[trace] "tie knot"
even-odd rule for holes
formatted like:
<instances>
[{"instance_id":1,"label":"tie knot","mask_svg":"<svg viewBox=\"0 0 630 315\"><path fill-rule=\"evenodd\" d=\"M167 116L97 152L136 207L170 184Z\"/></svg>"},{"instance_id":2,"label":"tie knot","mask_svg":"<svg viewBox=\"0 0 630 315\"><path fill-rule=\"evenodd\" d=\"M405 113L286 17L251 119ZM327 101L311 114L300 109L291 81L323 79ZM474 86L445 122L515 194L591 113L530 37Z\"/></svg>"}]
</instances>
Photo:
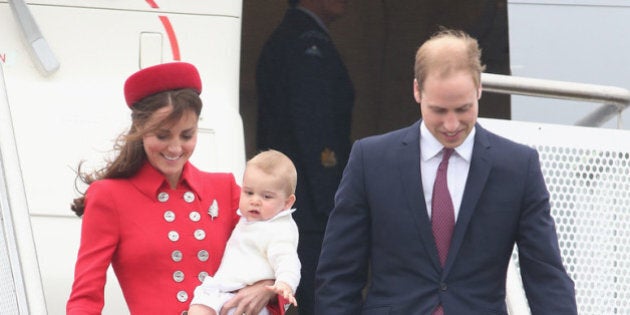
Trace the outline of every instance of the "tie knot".
<instances>
[{"instance_id":1,"label":"tie knot","mask_svg":"<svg viewBox=\"0 0 630 315\"><path fill-rule=\"evenodd\" d=\"M454 149L452 148L443 148L443 154L442 161L447 161L450 157L454 151Z\"/></svg>"}]
</instances>

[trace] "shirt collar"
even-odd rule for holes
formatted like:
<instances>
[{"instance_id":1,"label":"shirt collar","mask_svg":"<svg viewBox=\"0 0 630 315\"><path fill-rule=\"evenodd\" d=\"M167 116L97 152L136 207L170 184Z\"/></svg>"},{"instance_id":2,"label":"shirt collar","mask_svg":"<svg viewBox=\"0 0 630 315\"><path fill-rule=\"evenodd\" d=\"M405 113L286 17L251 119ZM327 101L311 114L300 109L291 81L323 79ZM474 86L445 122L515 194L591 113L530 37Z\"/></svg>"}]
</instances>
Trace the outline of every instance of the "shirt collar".
<instances>
[{"instance_id":1,"label":"shirt collar","mask_svg":"<svg viewBox=\"0 0 630 315\"><path fill-rule=\"evenodd\" d=\"M160 191L169 185L165 177L147 161L135 175L130 178L131 183L139 189L143 193L151 198L155 198ZM202 187L199 172L189 161L183 166L182 175L178 184L178 188L184 187L193 191L200 201L203 199Z\"/></svg>"},{"instance_id":2,"label":"shirt collar","mask_svg":"<svg viewBox=\"0 0 630 315\"><path fill-rule=\"evenodd\" d=\"M444 146L438 141L428 129L424 121L422 121L420 127L420 152L422 161L426 161L434 157L440 153ZM473 128L462 144L454 149L457 155L470 163L474 144L474 140L476 132L476 128L474 125Z\"/></svg>"},{"instance_id":3,"label":"shirt collar","mask_svg":"<svg viewBox=\"0 0 630 315\"><path fill-rule=\"evenodd\" d=\"M278 213L273 217L267 220L261 221L256 221L250 222L246 221L245 217L242 216L242 213L240 209L237 210L237 214L242 217L240 218L245 222L251 224L258 222L269 222L277 219L282 217L290 215L298 209L295 208L290 208L292 209L287 209L283 210Z\"/></svg>"},{"instance_id":4,"label":"shirt collar","mask_svg":"<svg viewBox=\"0 0 630 315\"><path fill-rule=\"evenodd\" d=\"M317 15L311 11L306 8L299 5L298 4L295 8L305 13L315 20L318 25L323 29L324 29L326 33L329 33L328 29L321 18Z\"/></svg>"}]
</instances>

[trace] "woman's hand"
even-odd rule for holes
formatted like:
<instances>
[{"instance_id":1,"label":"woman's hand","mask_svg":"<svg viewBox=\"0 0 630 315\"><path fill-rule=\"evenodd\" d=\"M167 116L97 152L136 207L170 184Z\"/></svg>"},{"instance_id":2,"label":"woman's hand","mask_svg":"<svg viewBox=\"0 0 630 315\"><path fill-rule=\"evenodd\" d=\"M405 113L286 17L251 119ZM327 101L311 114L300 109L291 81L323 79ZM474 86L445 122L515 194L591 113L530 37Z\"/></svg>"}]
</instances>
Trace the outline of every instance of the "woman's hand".
<instances>
[{"instance_id":1,"label":"woman's hand","mask_svg":"<svg viewBox=\"0 0 630 315\"><path fill-rule=\"evenodd\" d=\"M275 296L275 292L267 288L267 286L272 286L275 282L272 280L262 280L252 285L239 290L234 297L224 304L220 312L220 315L227 315L230 309L235 308L234 315L257 315Z\"/></svg>"}]
</instances>

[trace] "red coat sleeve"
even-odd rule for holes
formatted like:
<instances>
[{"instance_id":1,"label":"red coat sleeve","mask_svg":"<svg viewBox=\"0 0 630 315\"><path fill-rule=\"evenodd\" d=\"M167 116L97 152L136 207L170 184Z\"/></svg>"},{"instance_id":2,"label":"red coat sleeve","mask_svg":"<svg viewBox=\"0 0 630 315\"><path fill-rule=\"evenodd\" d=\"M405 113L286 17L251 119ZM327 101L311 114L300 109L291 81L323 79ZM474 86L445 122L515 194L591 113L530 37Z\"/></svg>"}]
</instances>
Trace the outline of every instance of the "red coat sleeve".
<instances>
[{"instance_id":1,"label":"red coat sleeve","mask_svg":"<svg viewBox=\"0 0 630 315\"><path fill-rule=\"evenodd\" d=\"M106 278L106 273L119 240L119 226L117 208L113 203L103 182L94 182L88 189L86 196L85 212L82 219L81 238L75 270L74 282L72 288L72 292L66 307L67 315L74 315L101 314L104 303L104 289Z\"/></svg>"}]
</instances>

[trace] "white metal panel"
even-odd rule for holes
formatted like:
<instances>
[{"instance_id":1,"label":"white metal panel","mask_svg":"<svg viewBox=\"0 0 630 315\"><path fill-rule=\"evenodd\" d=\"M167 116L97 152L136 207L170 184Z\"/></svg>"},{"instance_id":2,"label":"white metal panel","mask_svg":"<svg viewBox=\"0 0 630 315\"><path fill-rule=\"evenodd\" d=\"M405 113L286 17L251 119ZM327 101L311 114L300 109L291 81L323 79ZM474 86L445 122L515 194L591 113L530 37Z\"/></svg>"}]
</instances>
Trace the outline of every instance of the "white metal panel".
<instances>
[{"instance_id":1,"label":"white metal panel","mask_svg":"<svg viewBox=\"0 0 630 315\"><path fill-rule=\"evenodd\" d=\"M232 172L240 179L245 160L242 124L238 111L238 98L240 50L240 15L241 1L154 1L161 9L145 9L151 1L67 1L43 1L28 6L61 65L58 71L47 77L41 76L19 38L19 31L6 1L0 0L0 62L5 69L8 100L13 121L17 151L14 172L21 172L25 198L23 208L30 211L42 282L50 314L63 314L70 291L79 238L80 222L68 208L76 194L73 188L76 166L84 159L88 169L103 165L105 155L109 154L116 135L125 131L129 124L129 112L123 98L123 83L127 76L143 66L175 60L175 46L181 60L197 65L202 78L204 107L200 120L201 135L192 161L202 170ZM106 291L105 314L117 315L127 313L116 279L110 269ZM156 44L154 36L142 47L143 35L148 33L162 37L162 45ZM39 274L35 272L26 275L28 281L41 285ZM37 267L37 259L34 254L30 263ZM166 29L165 18L173 31ZM174 12L192 12L196 14L183 14ZM203 15L210 11L217 15ZM61 4L78 6L56 6Z\"/></svg>"},{"instance_id":2,"label":"white metal panel","mask_svg":"<svg viewBox=\"0 0 630 315\"><path fill-rule=\"evenodd\" d=\"M551 213L555 220L563 262L569 274L575 282L578 313L585 315L614 314L630 314L630 211L630 131L487 119L479 119L482 126L512 140L534 147L539 152L542 170L550 193ZM508 290L519 297L520 284L512 277ZM524 306L518 312L528 312Z\"/></svg>"},{"instance_id":3,"label":"white metal panel","mask_svg":"<svg viewBox=\"0 0 630 315\"><path fill-rule=\"evenodd\" d=\"M31 216L31 220L34 238L38 241L37 253L40 258L39 267L43 282L43 287L46 297L46 307L49 315L58 315L65 314L65 306L71 291L74 267L79 246L79 239L81 224L81 219L74 217ZM108 271L105 289L105 305L102 315L116 315L129 314L122 293L115 275L110 267ZM44 314L41 312L32 312L33 315Z\"/></svg>"},{"instance_id":4,"label":"white metal panel","mask_svg":"<svg viewBox=\"0 0 630 315\"><path fill-rule=\"evenodd\" d=\"M238 184L240 185L245 166L244 159L245 153L243 125L238 111L228 107L214 106L210 102L205 102L207 108L206 115L200 120L199 125L198 143L204 143L203 146L196 146L195 153L191 158L191 162L195 165L205 165L204 170L222 172L229 171L233 173Z\"/></svg>"},{"instance_id":5,"label":"white metal panel","mask_svg":"<svg viewBox=\"0 0 630 315\"><path fill-rule=\"evenodd\" d=\"M556 146L560 145L572 148L580 148L596 150L618 150L623 152L630 151L630 133L626 130L614 130L602 128L585 127L567 126L555 124L540 123L520 121L508 121L496 119L482 118L478 118L479 122L485 127L501 135L517 142L531 145L544 146Z\"/></svg>"},{"instance_id":6,"label":"white metal panel","mask_svg":"<svg viewBox=\"0 0 630 315\"><path fill-rule=\"evenodd\" d=\"M58 72L47 78L42 77L32 65L31 61L20 45L16 29L9 22L7 32L0 36L0 50L6 51L6 80L30 210L32 214L71 215L67 205L74 196L72 188L76 167L81 160L86 160L88 167L102 166L104 155L111 149L115 136L125 130L129 123L129 111L124 103L122 87L126 77L138 69L139 47L142 32L164 33L164 28L157 15L152 13L52 7L37 7L32 9L41 28L59 59L61 66ZM204 86L202 96L204 103L201 127L205 127L205 121L220 122L238 121L238 78L240 23L236 18L178 15L168 15L176 33L181 60L191 62L199 68ZM228 153L224 150L204 150L205 143L199 142L200 152L216 155L213 159L221 165L233 166L244 162L244 150ZM217 170L218 166L209 162L211 157L194 156L200 169ZM172 48L167 44L162 47L166 62L172 60ZM216 113L230 113L230 118L216 117ZM60 183L65 183L69 189L58 189ZM233 127L242 129L241 124L233 123ZM228 168L222 170L240 172L240 168L233 170ZM0 14L6 16L8 10L1 10ZM243 142L243 138L232 141ZM208 30L200 33L194 30Z\"/></svg>"},{"instance_id":7,"label":"white metal panel","mask_svg":"<svg viewBox=\"0 0 630 315\"><path fill-rule=\"evenodd\" d=\"M92 0L88 1L84 0L26 0L30 7L43 6L62 6L82 8L109 9L139 11L149 11L161 13L183 13L205 15L220 15L240 18L242 11L242 1L234 0ZM0 0L0 3L6 3L8 0Z\"/></svg>"},{"instance_id":8,"label":"white metal panel","mask_svg":"<svg viewBox=\"0 0 630 315\"><path fill-rule=\"evenodd\" d=\"M3 256L2 267L3 275L11 278L2 278L2 303L0 310L1 314L28 314L29 310L33 314L45 314L46 309L33 237L31 231L31 225L20 171L17 151L11 122L3 70L0 65L0 160L0 201L0 226L0 235L4 238L1 243Z\"/></svg>"}]
</instances>

